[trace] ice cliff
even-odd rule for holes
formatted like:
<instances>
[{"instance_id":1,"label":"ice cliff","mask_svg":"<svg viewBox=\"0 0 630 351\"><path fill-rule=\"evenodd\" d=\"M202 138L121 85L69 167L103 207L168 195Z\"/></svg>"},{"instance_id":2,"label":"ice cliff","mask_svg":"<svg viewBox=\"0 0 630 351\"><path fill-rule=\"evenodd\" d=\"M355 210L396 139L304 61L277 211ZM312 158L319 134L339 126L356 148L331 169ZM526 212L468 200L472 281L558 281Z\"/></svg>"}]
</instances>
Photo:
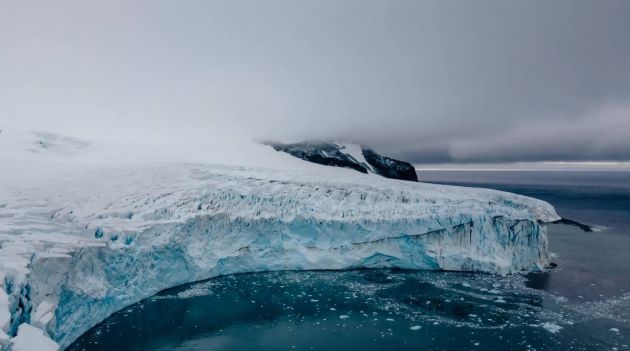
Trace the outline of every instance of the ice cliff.
<instances>
[{"instance_id":1,"label":"ice cliff","mask_svg":"<svg viewBox=\"0 0 630 351\"><path fill-rule=\"evenodd\" d=\"M64 348L87 330L117 310L175 285L231 273L272 270L341 269L376 267L486 272L500 274L541 269L549 263L545 223L559 219L552 206L539 200L491 190L443 186L394 180L346 169L316 165L276 152L267 146L251 146L255 155L242 162L147 162L89 163L67 160L43 161L40 155L19 161L10 157L0 158L0 162L9 166L0 176L0 342L5 349L30 350Z\"/></svg>"}]
</instances>

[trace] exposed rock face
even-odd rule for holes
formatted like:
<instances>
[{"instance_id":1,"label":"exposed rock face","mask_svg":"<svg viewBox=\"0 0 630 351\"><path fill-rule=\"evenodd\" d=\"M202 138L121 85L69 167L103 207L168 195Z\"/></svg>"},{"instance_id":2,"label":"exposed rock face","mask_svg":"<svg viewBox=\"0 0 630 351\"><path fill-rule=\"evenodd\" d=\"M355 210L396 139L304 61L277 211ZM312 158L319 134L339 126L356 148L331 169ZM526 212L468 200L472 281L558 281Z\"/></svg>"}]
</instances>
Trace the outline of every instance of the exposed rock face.
<instances>
[{"instance_id":1,"label":"exposed rock face","mask_svg":"<svg viewBox=\"0 0 630 351\"><path fill-rule=\"evenodd\" d=\"M367 148L362 148L363 155L367 161L375 171L375 173L379 174L387 178L398 179L412 181L418 181L416 170L410 163L379 155L379 154L372 150Z\"/></svg>"},{"instance_id":2,"label":"exposed rock face","mask_svg":"<svg viewBox=\"0 0 630 351\"><path fill-rule=\"evenodd\" d=\"M291 144L269 143L275 150L285 152L291 155L304 160L315 163L330 166L349 168L356 170L363 173L368 173L367 166L354 158L343 151L344 147L336 143L320 142L303 142Z\"/></svg>"},{"instance_id":3,"label":"exposed rock face","mask_svg":"<svg viewBox=\"0 0 630 351\"><path fill-rule=\"evenodd\" d=\"M380 175L387 178L411 181L418 181L417 175L415 169L410 163L383 156L377 153L373 150L356 144L347 144L331 142L317 141L307 141L293 144L269 143L275 150L285 152L291 155L307 161L323 165L341 167L353 169L363 173L372 173Z\"/></svg>"}]
</instances>

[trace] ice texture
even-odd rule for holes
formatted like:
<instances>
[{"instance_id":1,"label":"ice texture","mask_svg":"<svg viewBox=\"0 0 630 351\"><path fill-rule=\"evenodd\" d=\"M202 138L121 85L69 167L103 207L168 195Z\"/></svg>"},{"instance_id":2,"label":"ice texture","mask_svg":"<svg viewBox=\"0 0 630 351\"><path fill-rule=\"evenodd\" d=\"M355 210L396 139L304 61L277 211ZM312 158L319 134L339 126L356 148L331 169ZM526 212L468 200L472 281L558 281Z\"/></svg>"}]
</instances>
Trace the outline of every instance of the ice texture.
<instances>
[{"instance_id":1,"label":"ice texture","mask_svg":"<svg viewBox=\"0 0 630 351\"><path fill-rule=\"evenodd\" d=\"M14 351L54 351L59 349L58 344L51 340L43 331L28 324L24 323L18 327L18 335L11 340L11 349Z\"/></svg>"},{"instance_id":2,"label":"ice texture","mask_svg":"<svg viewBox=\"0 0 630 351\"><path fill-rule=\"evenodd\" d=\"M47 163L12 163L10 169L30 177L18 177L8 171L0 193L0 302L1 345L8 349L17 349L33 338L40 346L29 350L49 349L53 341L62 349L87 330L116 311L167 288L185 283L233 273L276 270L342 269L377 267L484 272L502 274L541 269L549 263L545 223L559 219L552 207L543 201L498 191L408 182L308 163L270 150L262 165L189 162L90 164L65 163L57 170L42 168ZM32 174L35 170L48 172L38 177Z\"/></svg>"}]
</instances>

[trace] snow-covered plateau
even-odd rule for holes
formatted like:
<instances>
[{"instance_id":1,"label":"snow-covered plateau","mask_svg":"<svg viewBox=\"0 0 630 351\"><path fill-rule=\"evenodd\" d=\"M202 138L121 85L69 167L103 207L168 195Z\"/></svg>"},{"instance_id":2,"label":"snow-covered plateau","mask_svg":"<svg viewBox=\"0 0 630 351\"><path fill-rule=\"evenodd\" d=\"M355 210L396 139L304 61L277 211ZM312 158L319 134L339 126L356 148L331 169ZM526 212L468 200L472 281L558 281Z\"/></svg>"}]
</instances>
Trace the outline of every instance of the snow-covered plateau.
<instances>
[{"instance_id":1,"label":"snow-covered plateau","mask_svg":"<svg viewBox=\"0 0 630 351\"><path fill-rule=\"evenodd\" d=\"M0 344L7 350L36 350L63 349L84 332L118 310L169 287L221 275L252 271L340 269L375 267L486 272L500 274L543 269L549 262L545 223L559 219L553 207L543 201L498 191L399 181L345 169L312 164L253 142L239 148L195 148L184 159L168 154L158 160L141 151L134 160L126 152L106 153L107 147L48 134L40 134L22 143L0 135L2 170L0 176Z\"/></svg>"}]
</instances>

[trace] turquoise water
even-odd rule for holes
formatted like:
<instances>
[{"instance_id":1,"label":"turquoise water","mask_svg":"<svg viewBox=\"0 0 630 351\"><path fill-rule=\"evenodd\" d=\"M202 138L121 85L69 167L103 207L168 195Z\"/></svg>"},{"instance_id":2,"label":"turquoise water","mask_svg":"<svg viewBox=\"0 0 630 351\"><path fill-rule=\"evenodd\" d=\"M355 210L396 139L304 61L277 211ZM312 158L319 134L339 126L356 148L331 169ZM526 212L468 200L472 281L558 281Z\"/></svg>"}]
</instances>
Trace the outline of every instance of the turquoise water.
<instances>
[{"instance_id":1,"label":"turquoise water","mask_svg":"<svg viewBox=\"0 0 630 351\"><path fill-rule=\"evenodd\" d=\"M554 204L562 216L608 227L604 232L586 233L575 227L557 224L549 228L549 240L557 268L543 273L502 277L480 274L383 270L254 273L222 277L170 289L115 314L88 332L67 349L74 350L438 350L630 350L630 201L630 174L577 172L573 173L487 172L422 172L422 180L461 185L490 187L542 198Z\"/></svg>"}]
</instances>

